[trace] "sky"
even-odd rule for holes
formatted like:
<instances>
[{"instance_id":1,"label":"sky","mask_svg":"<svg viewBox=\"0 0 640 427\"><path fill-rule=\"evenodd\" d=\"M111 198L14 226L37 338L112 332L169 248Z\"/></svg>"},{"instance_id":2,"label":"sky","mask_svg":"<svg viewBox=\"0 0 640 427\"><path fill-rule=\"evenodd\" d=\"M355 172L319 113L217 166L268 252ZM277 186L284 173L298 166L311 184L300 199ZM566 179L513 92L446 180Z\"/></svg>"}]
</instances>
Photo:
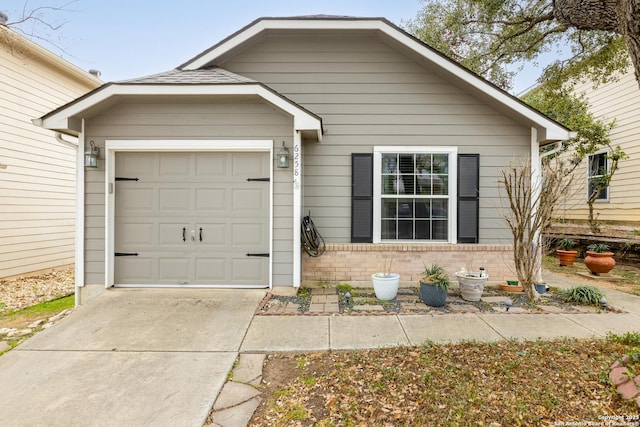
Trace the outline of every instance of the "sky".
<instances>
[{"instance_id":1,"label":"sky","mask_svg":"<svg viewBox=\"0 0 640 427\"><path fill-rule=\"evenodd\" d=\"M41 10L41 18L52 25L64 24L54 32L32 20L30 25L20 27L26 31L33 32L40 37L31 39L84 70L97 69L102 73L101 79L107 82L140 77L173 69L260 17L282 17L320 14L386 18L398 26L416 17L423 4L419 0L174 0L6 0L0 3L0 10L7 14L10 22L39 7L63 7L65 11ZM515 79L513 93L517 94L533 84L540 73L540 69L528 65Z\"/></svg>"}]
</instances>

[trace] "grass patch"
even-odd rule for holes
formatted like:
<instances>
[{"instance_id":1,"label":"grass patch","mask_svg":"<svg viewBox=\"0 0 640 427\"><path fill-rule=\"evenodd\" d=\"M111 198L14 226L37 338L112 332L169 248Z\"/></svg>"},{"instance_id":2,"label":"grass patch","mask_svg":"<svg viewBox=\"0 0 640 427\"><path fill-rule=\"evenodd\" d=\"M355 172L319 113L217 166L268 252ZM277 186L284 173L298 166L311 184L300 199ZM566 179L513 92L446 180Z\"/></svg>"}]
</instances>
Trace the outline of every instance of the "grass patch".
<instances>
[{"instance_id":1,"label":"grass patch","mask_svg":"<svg viewBox=\"0 0 640 427\"><path fill-rule=\"evenodd\" d=\"M37 320L43 319L47 319L67 309L73 308L75 304L75 295L71 295L53 300L37 304L23 309L11 311L0 315L0 327L6 327L19 329L23 328Z\"/></svg>"},{"instance_id":2,"label":"grass patch","mask_svg":"<svg viewBox=\"0 0 640 427\"><path fill-rule=\"evenodd\" d=\"M295 376L284 380L266 375L265 400L253 416L250 425L284 425L293 421L298 425L434 425L434 419L439 426L479 425L551 425L555 422L578 422L597 419L604 414L633 414L638 411L634 401L623 401L608 382L609 366L624 354L635 354L637 336L630 334L622 337L612 336L605 339L568 339L549 341L506 341L491 343L466 342L454 344L440 344L428 343L419 347L403 347L373 350L306 354L304 368L299 362L301 356L278 354L268 360L265 372L280 372L284 369L291 370ZM297 418L306 413L306 419Z\"/></svg>"}]
</instances>

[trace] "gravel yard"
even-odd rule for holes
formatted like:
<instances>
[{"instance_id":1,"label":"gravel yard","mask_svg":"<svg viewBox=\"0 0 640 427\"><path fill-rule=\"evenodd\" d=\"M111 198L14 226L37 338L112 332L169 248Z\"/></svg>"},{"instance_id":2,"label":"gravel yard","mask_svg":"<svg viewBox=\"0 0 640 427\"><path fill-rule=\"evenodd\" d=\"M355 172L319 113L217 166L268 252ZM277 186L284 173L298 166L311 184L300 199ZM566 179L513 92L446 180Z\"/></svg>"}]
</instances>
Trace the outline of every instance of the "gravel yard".
<instances>
[{"instance_id":1,"label":"gravel yard","mask_svg":"<svg viewBox=\"0 0 640 427\"><path fill-rule=\"evenodd\" d=\"M54 270L48 273L24 277L8 280L0 279L0 315L10 311L17 310L74 293L74 267L69 267L64 269Z\"/></svg>"}]
</instances>

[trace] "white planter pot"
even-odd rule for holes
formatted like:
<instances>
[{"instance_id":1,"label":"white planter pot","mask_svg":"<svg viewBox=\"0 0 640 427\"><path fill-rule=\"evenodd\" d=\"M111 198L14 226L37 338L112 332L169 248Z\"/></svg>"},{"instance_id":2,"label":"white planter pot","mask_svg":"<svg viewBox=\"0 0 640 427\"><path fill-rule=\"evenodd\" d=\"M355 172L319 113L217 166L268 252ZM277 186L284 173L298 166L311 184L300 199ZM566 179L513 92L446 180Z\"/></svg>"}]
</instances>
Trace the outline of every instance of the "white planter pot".
<instances>
[{"instance_id":1,"label":"white planter pot","mask_svg":"<svg viewBox=\"0 0 640 427\"><path fill-rule=\"evenodd\" d=\"M478 277L463 275L459 273L455 273L457 278L461 295L462 298L467 301L480 301L488 276L482 277Z\"/></svg>"},{"instance_id":2,"label":"white planter pot","mask_svg":"<svg viewBox=\"0 0 640 427\"><path fill-rule=\"evenodd\" d=\"M376 297L381 300L391 300L395 298L397 294L398 290L399 282L400 275L396 273L390 273L388 276L383 273L377 273L372 275L372 280L375 293Z\"/></svg>"}]
</instances>

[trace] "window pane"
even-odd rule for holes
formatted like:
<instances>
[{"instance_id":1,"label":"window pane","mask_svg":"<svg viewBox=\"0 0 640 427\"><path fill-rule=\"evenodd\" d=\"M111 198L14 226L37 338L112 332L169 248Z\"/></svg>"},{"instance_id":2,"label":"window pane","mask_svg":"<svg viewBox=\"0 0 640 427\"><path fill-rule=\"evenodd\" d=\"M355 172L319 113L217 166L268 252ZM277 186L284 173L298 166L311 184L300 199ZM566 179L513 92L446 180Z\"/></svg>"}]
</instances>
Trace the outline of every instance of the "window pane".
<instances>
[{"instance_id":1,"label":"window pane","mask_svg":"<svg viewBox=\"0 0 640 427\"><path fill-rule=\"evenodd\" d=\"M397 165L397 154L393 153L386 153L382 155L382 174L394 174L398 172Z\"/></svg>"},{"instance_id":2,"label":"window pane","mask_svg":"<svg viewBox=\"0 0 640 427\"><path fill-rule=\"evenodd\" d=\"M381 205L381 218L384 219L393 218L397 218L397 199L383 199Z\"/></svg>"},{"instance_id":3,"label":"window pane","mask_svg":"<svg viewBox=\"0 0 640 427\"><path fill-rule=\"evenodd\" d=\"M415 223L415 239L422 239L426 240L431 239L431 232L430 228L431 222L427 220L417 220Z\"/></svg>"},{"instance_id":4,"label":"window pane","mask_svg":"<svg viewBox=\"0 0 640 427\"><path fill-rule=\"evenodd\" d=\"M605 153L602 153L591 156L589 164L590 166L590 176L601 176L607 174L607 164L606 157Z\"/></svg>"},{"instance_id":5,"label":"window pane","mask_svg":"<svg viewBox=\"0 0 640 427\"><path fill-rule=\"evenodd\" d=\"M415 201L415 217L418 218L430 218L431 205L431 201L429 200L419 199Z\"/></svg>"},{"instance_id":6,"label":"window pane","mask_svg":"<svg viewBox=\"0 0 640 427\"><path fill-rule=\"evenodd\" d=\"M437 174L448 174L448 154L434 154L432 162L432 173Z\"/></svg>"},{"instance_id":7,"label":"window pane","mask_svg":"<svg viewBox=\"0 0 640 427\"><path fill-rule=\"evenodd\" d=\"M394 220L383 220L382 222L381 233L381 239L397 239L396 226L396 221Z\"/></svg>"},{"instance_id":8,"label":"window pane","mask_svg":"<svg viewBox=\"0 0 640 427\"><path fill-rule=\"evenodd\" d=\"M398 218L413 218L413 199L398 199Z\"/></svg>"},{"instance_id":9,"label":"window pane","mask_svg":"<svg viewBox=\"0 0 640 427\"><path fill-rule=\"evenodd\" d=\"M433 182L433 195L449 195L448 186L448 176L444 175L434 175Z\"/></svg>"},{"instance_id":10,"label":"window pane","mask_svg":"<svg viewBox=\"0 0 640 427\"><path fill-rule=\"evenodd\" d=\"M437 240L448 240L448 220L432 220L432 232L433 234L432 239Z\"/></svg>"},{"instance_id":11,"label":"window pane","mask_svg":"<svg viewBox=\"0 0 640 427\"><path fill-rule=\"evenodd\" d=\"M436 199L432 201L432 205L431 218L448 218L448 200L442 199Z\"/></svg>"},{"instance_id":12,"label":"window pane","mask_svg":"<svg viewBox=\"0 0 640 427\"><path fill-rule=\"evenodd\" d=\"M413 239L413 220L398 220L398 239L407 240Z\"/></svg>"},{"instance_id":13,"label":"window pane","mask_svg":"<svg viewBox=\"0 0 640 427\"><path fill-rule=\"evenodd\" d=\"M415 175L400 175L398 183L398 194L407 194L411 195L415 194L415 184L414 186L415 179Z\"/></svg>"},{"instance_id":14,"label":"window pane","mask_svg":"<svg viewBox=\"0 0 640 427\"><path fill-rule=\"evenodd\" d=\"M382 178L382 194L388 195L397 194L396 191L397 176L395 175L383 175Z\"/></svg>"}]
</instances>

